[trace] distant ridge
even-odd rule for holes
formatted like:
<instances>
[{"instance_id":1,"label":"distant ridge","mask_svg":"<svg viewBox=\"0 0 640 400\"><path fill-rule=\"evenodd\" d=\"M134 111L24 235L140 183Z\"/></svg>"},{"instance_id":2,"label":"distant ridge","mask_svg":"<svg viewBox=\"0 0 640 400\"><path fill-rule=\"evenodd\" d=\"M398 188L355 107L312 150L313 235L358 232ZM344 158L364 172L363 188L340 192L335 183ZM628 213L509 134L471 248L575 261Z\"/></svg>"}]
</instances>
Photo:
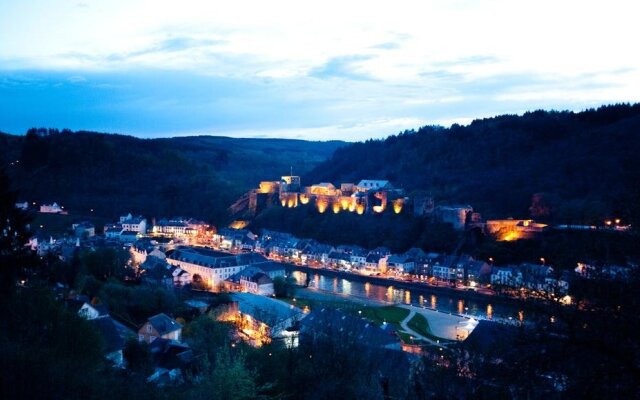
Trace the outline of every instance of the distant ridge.
<instances>
[{"instance_id":1,"label":"distant ridge","mask_svg":"<svg viewBox=\"0 0 640 400\"><path fill-rule=\"evenodd\" d=\"M634 216L632 199L638 199L640 160L640 104L618 104L577 112L540 111L527 112L521 116L507 115L477 120L466 126L453 125L449 128L427 126L382 139L350 144L338 149L333 156L303 176L304 182L353 182L364 177L387 179L408 190L427 190L439 201L469 203L486 217L527 217L533 194L540 193L550 214L545 216L556 221L588 223L608 215L621 215L626 219Z\"/></svg>"}]
</instances>

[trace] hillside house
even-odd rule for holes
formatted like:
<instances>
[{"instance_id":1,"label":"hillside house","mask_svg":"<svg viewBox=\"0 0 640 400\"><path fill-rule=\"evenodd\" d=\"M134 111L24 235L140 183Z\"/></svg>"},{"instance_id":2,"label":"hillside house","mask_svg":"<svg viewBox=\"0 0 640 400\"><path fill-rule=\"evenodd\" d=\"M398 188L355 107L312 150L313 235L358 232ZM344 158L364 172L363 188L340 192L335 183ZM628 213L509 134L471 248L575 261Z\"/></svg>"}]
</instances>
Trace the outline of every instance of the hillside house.
<instances>
[{"instance_id":1,"label":"hillside house","mask_svg":"<svg viewBox=\"0 0 640 400\"><path fill-rule=\"evenodd\" d=\"M147 231L147 220L143 216L139 216L133 217L131 213L127 214L129 215L124 216L120 216L119 223L125 231L133 231L144 235Z\"/></svg>"},{"instance_id":2,"label":"hillside house","mask_svg":"<svg viewBox=\"0 0 640 400\"><path fill-rule=\"evenodd\" d=\"M138 340L150 343L159 338L177 341L181 341L182 325L162 312L148 319L145 323L138 331Z\"/></svg>"}]
</instances>

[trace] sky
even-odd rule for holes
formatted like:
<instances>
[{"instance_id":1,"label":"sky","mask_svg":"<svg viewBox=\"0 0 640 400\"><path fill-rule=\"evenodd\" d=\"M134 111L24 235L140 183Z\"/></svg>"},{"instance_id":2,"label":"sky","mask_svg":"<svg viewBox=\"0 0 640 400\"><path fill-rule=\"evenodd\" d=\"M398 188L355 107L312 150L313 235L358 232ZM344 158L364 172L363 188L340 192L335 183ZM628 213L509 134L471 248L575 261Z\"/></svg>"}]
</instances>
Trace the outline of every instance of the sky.
<instances>
[{"instance_id":1,"label":"sky","mask_svg":"<svg viewBox=\"0 0 640 400\"><path fill-rule=\"evenodd\" d=\"M426 125L467 124L473 119L540 109L580 110L605 104L640 101L640 53L638 49L640 4L636 1L510 0L370 1L346 0L246 1L48 0L0 0L0 131L21 134L31 127L53 127L127 134L142 137L162 137L206 134L239 137L269 137L355 141L381 137Z\"/></svg>"}]
</instances>

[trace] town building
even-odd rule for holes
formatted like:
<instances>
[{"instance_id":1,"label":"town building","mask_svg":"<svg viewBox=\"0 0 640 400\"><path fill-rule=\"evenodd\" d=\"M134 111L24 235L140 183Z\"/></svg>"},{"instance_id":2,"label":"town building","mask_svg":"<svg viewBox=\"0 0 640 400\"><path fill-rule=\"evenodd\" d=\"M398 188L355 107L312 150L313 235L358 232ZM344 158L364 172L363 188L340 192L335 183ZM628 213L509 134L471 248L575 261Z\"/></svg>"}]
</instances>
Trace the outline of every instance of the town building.
<instances>
[{"instance_id":1,"label":"town building","mask_svg":"<svg viewBox=\"0 0 640 400\"><path fill-rule=\"evenodd\" d=\"M162 312L148 319L145 323L138 331L138 339L147 343L151 343L155 340L160 338L177 341L181 341L182 329L182 325Z\"/></svg>"},{"instance_id":2,"label":"town building","mask_svg":"<svg viewBox=\"0 0 640 400\"><path fill-rule=\"evenodd\" d=\"M213 290L217 290L220 284L225 280L249 266L253 264L267 261L264 257L258 254L252 253L243 253L235 255L216 251L206 248L182 246L167 254L167 262L172 265L179 267L190 274L192 280L200 280Z\"/></svg>"}]
</instances>

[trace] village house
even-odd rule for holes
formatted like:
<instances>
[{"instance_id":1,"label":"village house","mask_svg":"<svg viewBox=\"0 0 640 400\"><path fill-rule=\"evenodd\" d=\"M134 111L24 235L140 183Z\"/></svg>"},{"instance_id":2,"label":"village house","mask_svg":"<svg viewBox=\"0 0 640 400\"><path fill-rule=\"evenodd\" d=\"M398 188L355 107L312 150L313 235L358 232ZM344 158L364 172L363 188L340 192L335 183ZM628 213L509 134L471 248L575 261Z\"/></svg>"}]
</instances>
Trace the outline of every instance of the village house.
<instances>
[{"instance_id":1,"label":"village house","mask_svg":"<svg viewBox=\"0 0 640 400\"><path fill-rule=\"evenodd\" d=\"M566 273L558 277L555 273L553 267L543 264L536 264L524 263L517 266L512 265L504 267L494 267L491 276L491 283L495 285L501 285L517 289L526 289L554 295L564 295L568 292L569 286L570 276Z\"/></svg>"},{"instance_id":2,"label":"village house","mask_svg":"<svg viewBox=\"0 0 640 400\"><path fill-rule=\"evenodd\" d=\"M281 263L270 261L264 261L262 262L255 262L250 266L258 269L262 272L268 275L271 279L275 279L277 277L283 277L287 274L283 264Z\"/></svg>"},{"instance_id":3,"label":"village house","mask_svg":"<svg viewBox=\"0 0 640 400\"><path fill-rule=\"evenodd\" d=\"M513 266L504 266L500 267L493 267L491 275L491 285L500 285L512 287L520 287L522 284L522 274L517 267Z\"/></svg>"},{"instance_id":4,"label":"village house","mask_svg":"<svg viewBox=\"0 0 640 400\"><path fill-rule=\"evenodd\" d=\"M129 215L124 216L120 216L119 223L125 231L131 231L139 233L143 235L147 233L147 220L143 216L139 216L133 217L131 213L127 214Z\"/></svg>"},{"instance_id":5,"label":"village house","mask_svg":"<svg viewBox=\"0 0 640 400\"><path fill-rule=\"evenodd\" d=\"M337 251L333 251L328 254L327 261L330 267L345 269L351 268L351 258L349 254L343 252Z\"/></svg>"},{"instance_id":6,"label":"village house","mask_svg":"<svg viewBox=\"0 0 640 400\"><path fill-rule=\"evenodd\" d=\"M364 266L364 270L368 273L372 274L375 273L385 273L387 265L387 256L383 256L378 253L371 252L366 258Z\"/></svg>"},{"instance_id":7,"label":"village house","mask_svg":"<svg viewBox=\"0 0 640 400\"><path fill-rule=\"evenodd\" d=\"M94 305L89 302L84 302L77 312L78 316L79 316L87 320L92 320L98 318L105 317L109 316L108 310L106 306L101 304Z\"/></svg>"},{"instance_id":8,"label":"village house","mask_svg":"<svg viewBox=\"0 0 640 400\"><path fill-rule=\"evenodd\" d=\"M158 338L149 345L149 350L151 354L154 367L154 373L147 378L147 383L152 383L159 387L171 384L178 384L184 382L184 377L186 372L190 371L194 358L193 350L185 343L179 343L169 339Z\"/></svg>"},{"instance_id":9,"label":"village house","mask_svg":"<svg viewBox=\"0 0 640 400\"><path fill-rule=\"evenodd\" d=\"M209 225L202 221L194 219L190 219L179 217L168 219L164 218L155 223L151 229L152 234L155 235L184 239L193 238L203 234L211 228Z\"/></svg>"},{"instance_id":10,"label":"village house","mask_svg":"<svg viewBox=\"0 0 640 400\"><path fill-rule=\"evenodd\" d=\"M404 254L390 255L387 260L387 266L388 270L399 274L410 273L414 271L415 267L415 262L414 258L408 255Z\"/></svg>"},{"instance_id":11,"label":"village house","mask_svg":"<svg viewBox=\"0 0 640 400\"><path fill-rule=\"evenodd\" d=\"M458 277L466 284L473 286L483 283L489 283L491 279L492 270L491 266L487 263L483 261L476 260L474 261L470 261L464 264L462 277Z\"/></svg>"},{"instance_id":12,"label":"village house","mask_svg":"<svg viewBox=\"0 0 640 400\"><path fill-rule=\"evenodd\" d=\"M341 245L336 248L337 252L338 251L349 255L350 263L353 268L363 267L365 262L368 251L363 248L359 246L349 245Z\"/></svg>"},{"instance_id":13,"label":"village house","mask_svg":"<svg viewBox=\"0 0 640 400\"><path fill-rule=\"evenodd\" d=\"M303 262L303 255L307 253L313 247L319 243L312 239L302 239L297 242L293 251L292 250L291 258L295 261L299 262Z\"/></svg>"},{"instance_id":14,"label":"village house","mask_svg":"<svg viewBox=\"0 0 640 400\"><path fill-rule=\"evenodd\" d=\"M144 263L139 266L139 270L141 271L141 280L143 284L156 287L161 287L171 289L174 287L174 280L173 271L177 268L168 264L165 257L148 256Z\"/></svg>"},{"instance_id":15,"label":"village house","mask_svg":"<svg viewBox=\"0 0 640 400\"><path fill-rule=\"evenodd\" d=\"M312 262L324 264L328 262L328 255L334 250L333 246L328 245L324 244L314 244L316 245L309 246L302 255L301 259L303 263L312 263Z\"/></svg>"},{"instance_id":16,"label":"village house","mask_svg":"<svg viewBox=\"0 0 640 400\"><path fill-rule=\"evenodd\" d=\"M120 236L124 230L121 224L107 224L104 228L104 234L107 239L120 239Z\"/></svg>"},{"instance_id":17,"label":"village house","mask_svg":"<svg viewBox=\"0 0 640 400\"><path fill-rule=\"evenodd\" d=\"M222 228L213 235L213 242L221 249L229 251L233 250L240 251L252 251L257 248L256 243L257 236L247 229L240 229Z\"/></svg>"},{"instance_id":18,"label":"village house","mask_svg":"<svg viewBox=\"0 0 640 400\"><path fill-rule=\"evenodd\" d=\"M242 330L249 338L251 343L258 346L276 340L283 340L287 346L297 346L297 324L307 316L299 309L279 300L250 293L234 293L231 298L238 303L238 312L235 316L231 315L239 324Z\"/></svg>"},{"instance_id":19,"label":"village house","mask_svg":"<svg viewBox=\"0 0 640 400\"><path fill-rule=\"evenodd\" d=\"M192 282L192 277L190 273L189 272L178 267L173 267L172 273L174 284L177 287L182 287Z\"/></svg>"},{"instance_id":20,"label":"village house","mask_svg":"<svg viewBox=\"0 0 640 400\"><path fill-rule=\"evenodd\" d=\"M586 279L600 279L625 280L629 278L638 268L638 265L617 265L613 264L599 265L595 265L584 263L577 263L577 266L574 271L579 276Z\"/></svg>"},{"instance_id":21,"label":"village house","mask_svg":"<svg viewBox=\"0 0 640 400\"><path fill-rule=\"evenodd\" d=\"M138 331L138 340L150 343L159 338L177 341L181 341L182 329L182 325L162 312L148 319L145 323Z\"/></svg>"},{"instance_id":22,"label":"village house","mask_svg":"<svg viewBox=\"0 0 640 400\"><path fill-rule=\"evenodd\" d=\"M457 280L462 280L464 273L464 267L468 262L474 260L469 256L465 256L443 255L438 257L431 266L433 277L438 280L450 282L454 282Z\"/></svg>"},{"instance_id":23,"label":"village house","mask_svg":"<svg viewBox=\"0 0 640 400\"><path fill-rule=\"evenodd\" d=\"M55 202L54 203L50 205L44 204L40 206L39 211L41 213L63 214L68 214L64 211L64 207L60 206Z\"/></svg>"},{"instance_id":24,"label":"village house","mask_svg":"<svg viewBox=\"0 0 640 400\"><path fill-rule=\"evenodd\" d=\"M274 294L274 290L273 281L269 276L262 272L258 272L254 274L250 275L246 274L245 271L240 271L240 284L243 291L250 293L266 296L270 296Z\"/></svg>"},{"instance_id":25,"label":"village house","mask_svg":"<svg viewBox=\"0 0 640 400\"><path fill-rule=\"evenodd\" d=\"M167 262L180 268L188 272L191 276L192 280L201 280L214 290L217 290L219 285L225 280L244 269L250 265L266 261L264 257L258 254L252 253L244 253L233 255L199 247L188 247L182 246L167 254Z\"/></svg>"}]
</instances>

